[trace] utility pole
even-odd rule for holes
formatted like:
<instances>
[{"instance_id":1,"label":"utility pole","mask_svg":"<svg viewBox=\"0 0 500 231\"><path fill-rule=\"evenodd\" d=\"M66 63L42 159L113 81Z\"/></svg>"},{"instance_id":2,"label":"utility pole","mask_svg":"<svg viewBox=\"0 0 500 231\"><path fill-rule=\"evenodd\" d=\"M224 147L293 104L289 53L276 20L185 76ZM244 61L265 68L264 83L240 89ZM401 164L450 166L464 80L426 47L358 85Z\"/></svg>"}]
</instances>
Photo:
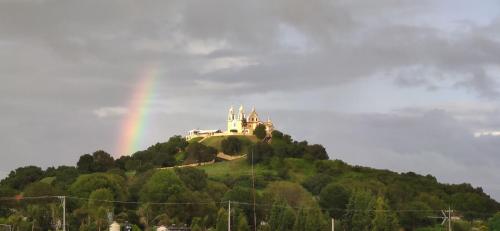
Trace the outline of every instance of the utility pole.
<instances>
[{"instance_id":1,"label":"utility pole","mask_svg":"<svg viewBox=\"0 0 500 231\"><path fill-rule=\"evenodd\" d=\"M452 211L450 206L449 205L448 212L448 227L449 231L452 231L451 224L451 218L452 220L451 216L451 213Z\"/></svg>"},{"instance_id":2,"label":"utility pole","mask_svg":"<svg viewBox=\"0 0 500 231\"><path fill-rule=\"evenodd\" d=\"M254 231L256 231L256 204L255 189L255 185L254 168L254 148L252 147L251 165L252 180L253 194L253 209L254 227Z\"/></svg>"},{"instance_id":3,"label":"utility pole","mask_svg":"<svg viewBox=\"0 0 500 231\"><path fill-rule=\"evenodd\" d=\"M228 231L232 230L231 229L231 202L229 199L228 204Z\"/></svg>"},{"instance_id":4,"label":"utility pole","mask_svg":"<svg viewBox=\"0 0 500 231\"><path fill-rule=\"evenodd\" d=\"M62 230L65 231L66 231L66 196L58 196L58 198L62 200L63 213Z\"/></svg>"},{"instance_id":5,"label":"utility pole","mask_svg":"<svg viewBox=\"0 0 500 231\"><path fill-rule=\"evenodd\" d=\"M446 221L448 223L448 227L447 229L448 231L452 231L452 227L451 225L452 221L452 217L451 214L453 211L452 209L451 211L451 206L449 206L448 210L441 210L441 212L442 216L440 217L431 216L428 218L442 219L442 221L441 225L445 225Z\"/></svg>"}]
</instances>

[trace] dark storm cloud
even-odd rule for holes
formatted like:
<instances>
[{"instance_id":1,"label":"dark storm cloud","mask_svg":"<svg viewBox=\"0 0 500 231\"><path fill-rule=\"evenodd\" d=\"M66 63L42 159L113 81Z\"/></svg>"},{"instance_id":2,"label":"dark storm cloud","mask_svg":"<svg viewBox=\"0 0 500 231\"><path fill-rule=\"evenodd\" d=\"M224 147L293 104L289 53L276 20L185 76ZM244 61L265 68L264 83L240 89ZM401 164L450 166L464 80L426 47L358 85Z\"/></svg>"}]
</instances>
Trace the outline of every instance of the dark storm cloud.
<instances>
[{"instance_id":1,"label":"dark storm cloud","mask_svg":"<svg viewBox=\"0 0 500 231\"><path fill-rule=\"evenodd\" d=\"M469 72L492 63L498 63L500 55L498 43L483 35L470 32L454 40L446 39L447 34L435 28L402 24L396 20L378 24L383 14L392 10L415 13L421 13L425 7L405 2L396 4L391 1L385 2L389 7L368 6L364 3L320 1L305 5L298 1L264 4L257 2L238 3L231 1L222 1L218 4L199 2L164 3L160 4L128 2L68 2L50 1L32 2L7 1L2 8L2 37L7 40L15 38L13 46L19 46L22 55L24 44L36 44L59 56L63 63L80 65L78 72L87 71L86 78L98 77L119 78L123 81L131 81L130 72L151 61L159 62L163 66L179 69L195 69L210 61L211 57L190 56L182 53L182 49L194 39L227 41L229 53L253 59L259 64L238 72L239 75L251 76L253 80L277 81L266 85L248 89L252 91L256 89L270 90L280 82L288 87L307 86L314 87L346 81L415 64L427 65L442 69ZM280 40L285 35L280 29L280 25L286 25L304 37L311 46L312 51L302 55L288 53L288 47L281 47ZM247 78L232 78L234 72L221 70L210 74L209 81L220 82L237 82ZM183 78L191 83L202 76L196 72L182 74ZM147 50L136 49L133 44L149 43L152 48ZM163 52L154 43L168 47ZM170 79L171 85L180 78ZM25 53L31 53L31 49L26 49ZM283 83L282 78L289 80Z\"/></svg>"},{"instance_id":2,"label":"dark storm cloud","mask_svg":"<svg viewBox=\"0 0 500 231\"><path fill-rule=\"evenodd\" d=\"M498 164L499 159L492 152L498 144L497 136L473 137L474 132L500 130L500 122L497 118L499 89L497 66L500 62L499 15L488 15L488 20L470 20L474 15L462 20L465 14L471 12L481 18L486 17L479 7L463 12L454 2L384 0L375 2L361 1L274 1L93 1L26 0L22 1L0 1L0 109L0 146L4 147L0 164L0 176L15 167L30 164L46 166L61 164L74 164L79 155L102 148L111 152L116 151L115 142L139 77L147 69L158 70L152 103L149 136L141 142L145 146L193 128L223 128L227 105L244 103L263 108L263 115L271 114L279 128L296 136L325 144L332 155L354 163L398 170L410 169L424 173L431 172L450 182L470 181L484 186L500 198L500 189L494 187L492 162ZM438 94L449 94L449 99L466 93L473 107L460 107L455 111L439 108L427 94L428 103L420 108L409 102L401 107L392 96L384 98L393 109L381 114L344 114L331 111L348 111L353 107L334 105L344 99L329 99L344 96L335 90L355 94L382 95L369 87L358 89L355 84L375 83L374 76L393 84L385 88L395 90L424 88ZM354 99L343 104L371 105L379 102ZM411 165L420 158L437 160L427 165L417 166ZM492 109L484 110L475 108L484 103L493 104ZM308 108L308 112L296 112L296 108ZM292 111L283 115L276 108ZM298 99L296 95L313 96Z\"/></svg>"}]
</instances>

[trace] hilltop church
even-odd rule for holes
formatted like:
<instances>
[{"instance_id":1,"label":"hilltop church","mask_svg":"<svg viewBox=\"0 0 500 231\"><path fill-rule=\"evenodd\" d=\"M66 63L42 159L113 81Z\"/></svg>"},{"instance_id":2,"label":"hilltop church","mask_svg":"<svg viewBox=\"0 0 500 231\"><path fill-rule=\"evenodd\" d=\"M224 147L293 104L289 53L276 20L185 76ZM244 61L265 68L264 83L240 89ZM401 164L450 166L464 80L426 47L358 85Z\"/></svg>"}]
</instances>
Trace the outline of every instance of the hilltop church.
<instances>
[{"instance_id":1,"label":"hilltop church","mask_svg":"<svg viewBox=\"0 0 500 231\"><path fill-rule=\"evenodd\" d=\"M253 107L247 119L244 111L243 106L240 106L238 114L236 115L232 106L229 110L227 122L227 133L248 134L252 134L255 129L259 124L263 124L266 128L267 133L269 134L273 131L274 127L272 122L269 118L265 122L260 120L257 113Z\"/></svg>"},{"instance_id":2,"label":"hilltop church","mask_svg":"<svg viewBox=\"0 0 500 231\"><path fill-rule=\"evenodd\" d=\"M242 105L240 107L237 115L235 112L233 106L231 106L228 113L227 118L227 130L224 132L220 130L202 130L194 129L188 132L188 134L186 137L187 140L198 137L204 137L222 135L253 135L253 132L258 125L260 124L264 125L268 134L270 134L274 130L274 126L272 122L268 117L268 121L261 121L254 107L247 118Z\"/></svg>"}]
</instances>

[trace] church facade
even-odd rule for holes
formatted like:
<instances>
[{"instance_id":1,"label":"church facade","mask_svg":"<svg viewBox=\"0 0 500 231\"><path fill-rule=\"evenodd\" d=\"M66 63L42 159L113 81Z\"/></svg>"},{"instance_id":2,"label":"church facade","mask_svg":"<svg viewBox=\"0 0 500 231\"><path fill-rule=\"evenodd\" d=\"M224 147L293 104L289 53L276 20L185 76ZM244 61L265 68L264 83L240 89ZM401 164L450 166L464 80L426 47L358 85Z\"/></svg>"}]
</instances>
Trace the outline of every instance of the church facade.
<instances>
[{"instance_id":1,"label":"church facade","mask_svg":"<svg viewBox=\"0 0 500 231\"><path fill-rule=\"evenodd\" d=\"M231 106L228 113L227 124L227 128L226 133L231 134L246 134L251 135L257 126L260 124L264 125L268 134L269 134L274 130L274 126L272 122L268 117L268 121L261 121L255 109L253 107L247 118L243 106L241 105L239 109L237 115L235 112L233 107Z\"/></svg>"},{"instance_id":2,"label":"church facade","mask_svg":"<svg viewBox=\"0 0 500 231\"><path fill-rule=\"evenodd\" d=\"M225 131L219 130L203 130L195 129L188 131L188 135L186 137L187 140L198 137L220 136L229 135L252 135L256 127L260 124L264 125L266 129L267 134L270 135L274 128L272 121L268 118L267 121L261 121L254 107L251 111L247 116L244 110L243 106L240 106L237 114L231 105L227 117L227 128Z\"/></svg>"}]
</instances>

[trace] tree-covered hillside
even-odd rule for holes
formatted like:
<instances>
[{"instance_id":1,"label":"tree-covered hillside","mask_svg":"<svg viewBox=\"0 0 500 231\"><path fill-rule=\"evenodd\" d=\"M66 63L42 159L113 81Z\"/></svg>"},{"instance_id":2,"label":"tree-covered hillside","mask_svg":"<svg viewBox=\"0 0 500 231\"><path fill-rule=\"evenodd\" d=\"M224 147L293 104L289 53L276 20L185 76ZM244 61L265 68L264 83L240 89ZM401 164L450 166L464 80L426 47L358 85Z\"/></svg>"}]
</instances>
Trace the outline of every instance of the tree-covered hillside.
<instances>
[{"instance_id":1,"label":"tree-covered hillside","mask_svg":"<svg viewBox=\"0 0 500 231\"><path fill-rule=\"evenodd\" d=\"M75 166L50 167L44 170L33 165L16 169L0 182L0 224L10 224L17 230L55 230L62 217L62 200L66 200L66 222L71 230L106 230L110 219L120 222L133 224L135 230L151 230L158 225L185 225L194 230L227 230L228 207L231 202L231 230L253 230L255 223L258 230L330 230L331 218L335 219L336 230L443 230L440 220L431 217L441 216L441 210L451 207L456 218L453 222L454 230L500 230L500 204L492 199L479 188L475 188L468 184L453 185L440 183L431 175L422 176L411 172L401 174L389 171L350 165L340 160L329 160L325 149L321 145L295 141L288 135L275 131L270 141L263 142L254 137L221 137L211 140L192 140L188 142L180 136L171 137L167 142L156 144L142 151L116 159L103 151L82 155ZM218 152L234 155L248 154L245 159L194 167L170 167L213 160Z\"/></svg>"}]
</instances>

